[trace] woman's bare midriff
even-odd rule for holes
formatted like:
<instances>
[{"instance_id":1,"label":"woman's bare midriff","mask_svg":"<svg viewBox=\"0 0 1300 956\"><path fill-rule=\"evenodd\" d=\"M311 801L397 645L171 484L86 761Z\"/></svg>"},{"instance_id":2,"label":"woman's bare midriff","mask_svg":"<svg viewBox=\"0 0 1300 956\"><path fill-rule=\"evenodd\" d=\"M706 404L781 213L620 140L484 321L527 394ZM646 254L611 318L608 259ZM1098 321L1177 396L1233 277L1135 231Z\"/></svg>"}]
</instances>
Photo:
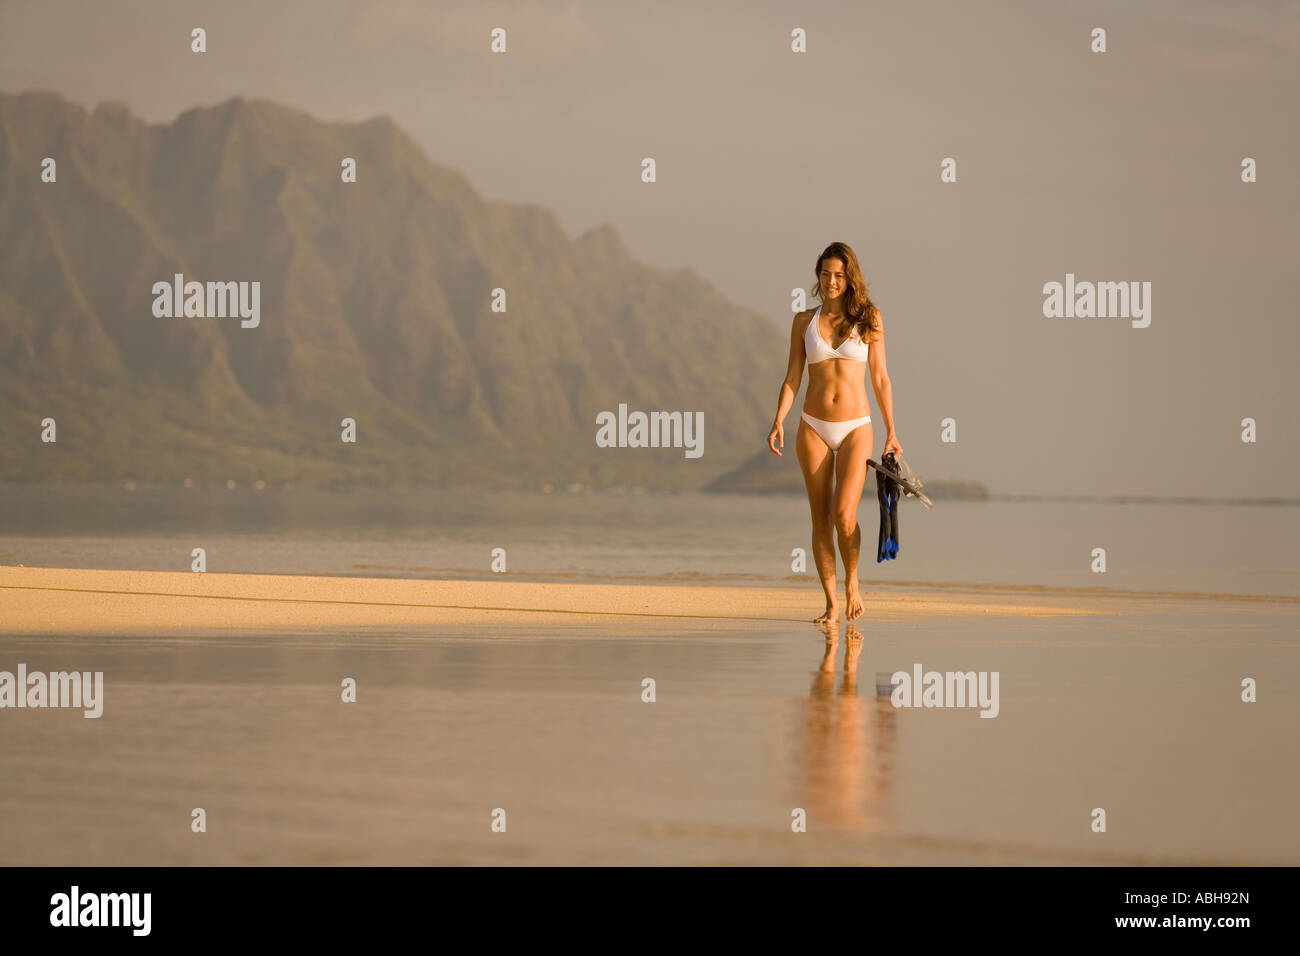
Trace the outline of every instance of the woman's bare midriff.
<instances>
[{"instance_id":1,"label":"woman's bare midriff","mask_svg":"<svg viewBox=\"0 0 1300 956\"><path fill-rule=\"evenodd\" d=\"M808 366L809 378L803 409L808 415L826 421L839 421L867 416L871 413L865 386L866 362L834 358Z\"/></svg>"}]
</instances>

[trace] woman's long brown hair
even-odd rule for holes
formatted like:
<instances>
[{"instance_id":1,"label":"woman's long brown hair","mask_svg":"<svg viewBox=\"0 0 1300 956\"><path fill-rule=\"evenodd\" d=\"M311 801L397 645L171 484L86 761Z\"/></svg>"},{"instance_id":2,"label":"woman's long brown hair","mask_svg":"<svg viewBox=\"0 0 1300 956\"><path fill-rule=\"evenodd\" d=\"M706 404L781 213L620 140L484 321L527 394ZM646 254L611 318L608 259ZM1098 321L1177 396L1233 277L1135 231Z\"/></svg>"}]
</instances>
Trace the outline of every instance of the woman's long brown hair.
<instances>
[{"instance_id":1,"label":"woman's long brown hair","mask_svg":"<svg viewBox=\"0 0 1300 956\"><path fill-rule=\"evenodd\" d=\"M841 242L833 242L819 255L814 270L817 281L810 291L816 298L821 299L820 273L824 262L831 258L839 258L845 263L846 287L843 297L846 315L862 341L869 343L880 340L882 329L882 316L870 297L868 291L868 283L863 275L856 255L850 246Z\"/></svg>"}]
</instances>

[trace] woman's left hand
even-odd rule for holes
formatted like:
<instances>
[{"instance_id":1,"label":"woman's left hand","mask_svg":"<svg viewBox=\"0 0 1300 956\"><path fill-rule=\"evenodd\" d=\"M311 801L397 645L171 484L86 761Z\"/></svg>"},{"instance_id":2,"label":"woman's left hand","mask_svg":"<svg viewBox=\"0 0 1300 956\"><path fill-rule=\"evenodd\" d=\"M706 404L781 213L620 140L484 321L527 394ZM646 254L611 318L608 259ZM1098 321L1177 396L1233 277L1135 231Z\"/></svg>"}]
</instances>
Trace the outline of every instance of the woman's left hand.
<instances>
[{"instance_id":1,"label":"woman's left hand","mask_svg":"<svg viewBox=\"0 0 1300 956\"><path fill-rule=\"evenodd\" d=\"M882 452L882 458L892 451L897 459L902 458L902 450L896 435L890 435L887 439Z\"/></svg>"}]
</instances>

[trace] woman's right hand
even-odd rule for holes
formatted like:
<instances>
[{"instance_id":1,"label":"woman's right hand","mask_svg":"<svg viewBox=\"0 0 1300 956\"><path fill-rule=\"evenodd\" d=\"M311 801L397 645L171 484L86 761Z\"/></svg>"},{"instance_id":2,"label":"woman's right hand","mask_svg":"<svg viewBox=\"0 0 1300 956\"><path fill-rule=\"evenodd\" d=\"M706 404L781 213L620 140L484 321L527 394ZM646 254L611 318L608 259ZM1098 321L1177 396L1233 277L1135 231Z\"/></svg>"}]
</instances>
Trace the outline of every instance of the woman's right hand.
<instances>
[{"instance_id":1,"label":"woman's right hand","mask_svg":"<svg viewBox=\"0 0 1300 956\"><path fill-rule=\"evenodd\" d=\"M782 422L776 421L773 426L768 437L769 448L778 456L782 456L782 452L777 447L778 442L782 448L784 445Z\"/></svg>"}]
</instances>

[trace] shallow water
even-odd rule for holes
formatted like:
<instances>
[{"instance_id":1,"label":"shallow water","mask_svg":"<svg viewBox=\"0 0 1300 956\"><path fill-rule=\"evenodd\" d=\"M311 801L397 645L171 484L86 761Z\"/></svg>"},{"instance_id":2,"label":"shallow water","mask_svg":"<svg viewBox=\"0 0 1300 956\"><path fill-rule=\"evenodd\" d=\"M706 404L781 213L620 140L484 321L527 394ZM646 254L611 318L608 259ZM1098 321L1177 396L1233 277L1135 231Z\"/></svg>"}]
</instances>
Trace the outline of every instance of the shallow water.
<instances>
[{"instance_id":1,"label":"shallow water","mask_svg":"<svg viewBox=\"0 0 1300 956\"><path fill-rule=\"evenodd\" d=\"M1300 795L1293 731L1300 723L1294 607L1150 601L1148 613L1096 618L947 619L861 628L862 640L837 639L831 657L817 628L760 625L724 632L682 626L623 634L606 620L564 626L506 625L358 635L345 633L146 638L0 637L0 669L104 671L104 715L96 721L69 710L0 710L0 864L589 863L1300 863L1300 834L1293 817ZM930 670L999 671L999 715L987 720L970 708L898 709L876 693L876 674L910 669L915 662ZM1240 702L1243 676L1259 679L1259 702ZM342 678L357 679L357 703L340 702ZM194 806L207 810L207 833L189 831ZM1105 834L1089 829L1095 806L1109 814ZM807 833L791 832L793 809L807 811ZM506 810L506 833L490 831L493 808ZM657 702L641 702L642 680L656 681Z\"/></svg>"},{"instance_id":2,"label":"shallow water","mask_svg":"<svg viewBox=\"0 0 1300 956\"><path fill-rule=\"evenodd\" d=\"M458 491L271 491L98 486L34 486L0 485L0 565L189 571L194 547L206 549L208 570L257 573L456 578L490 578L494 548L504 549L507 573L520 580L766 584L806 582L816 593L807 502L797 497L708 495L567 495ZM931 511L905 498L900 516L902 548L896 561L875 562L878 515L873 497L858 510L866 550L859 569L862 582L966 583L1300 596L1300 507L1262 506L939 501ZM1106 572L1092 571L1094 548L1106 549ZM804 549L808 571L792 571L795 549Z\"/></svg>"}]
</instances>

